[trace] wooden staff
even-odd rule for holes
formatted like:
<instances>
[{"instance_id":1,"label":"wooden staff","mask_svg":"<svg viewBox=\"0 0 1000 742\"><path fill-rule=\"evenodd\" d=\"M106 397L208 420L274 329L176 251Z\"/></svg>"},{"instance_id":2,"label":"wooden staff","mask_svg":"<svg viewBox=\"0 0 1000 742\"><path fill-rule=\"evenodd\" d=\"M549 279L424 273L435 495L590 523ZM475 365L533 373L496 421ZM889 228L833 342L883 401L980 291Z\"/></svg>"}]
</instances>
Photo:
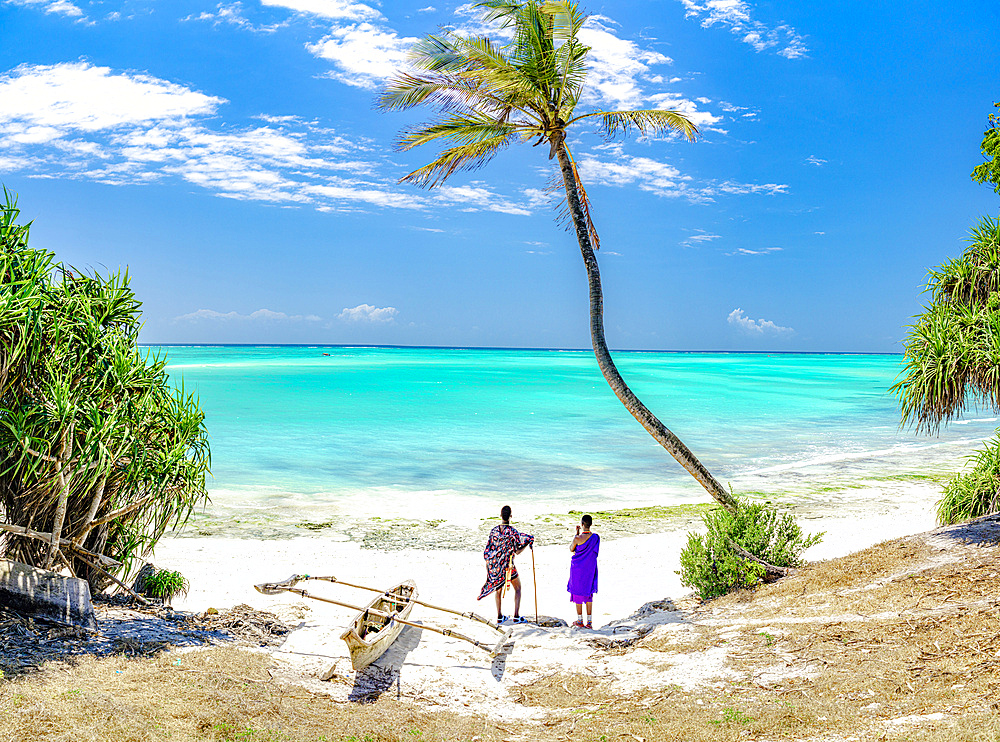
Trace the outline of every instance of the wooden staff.
<instances>
[{"instance_id":1,"label":"wooden staff","mask_svg":"<svg viewBox=\"0 0 1000 742\"><path fill-rule=\"evenodd\" d=\"M533 588L535 611L535 623L538 624L538 616L537 593L537 581L535 567L535 560L532 545L531 550L533 582Z\"/></svg>"}]
</instances>

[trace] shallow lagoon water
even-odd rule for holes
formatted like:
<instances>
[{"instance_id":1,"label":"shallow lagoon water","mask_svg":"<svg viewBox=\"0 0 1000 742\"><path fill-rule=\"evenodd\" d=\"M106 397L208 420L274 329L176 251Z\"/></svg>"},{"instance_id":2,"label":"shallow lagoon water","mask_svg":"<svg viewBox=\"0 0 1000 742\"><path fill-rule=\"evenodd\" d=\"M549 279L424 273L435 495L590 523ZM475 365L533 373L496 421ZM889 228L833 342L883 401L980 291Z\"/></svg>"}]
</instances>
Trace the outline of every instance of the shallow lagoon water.
<instances>
[{"instance_id":1,"label":"shallow lagoon water","mask_svg":"<svg viewBox=\"0 0 1000 742\"><path fill-rule=\"evenodd\" d=\"M333 522L358 515L476 523L506 501L522 514L688 503L706 499L703 491L635 422L606 386L590 351L273 346L175 346L166 348L172 379L199 395L211 436L214 478L208 483L213 502L203 517L238 528L266 528ZM616 364L637 394L696 454L721 482L732 482L737 491L792 492L846 486L861 480L925 471L952 471L982 439L992 436L997 418L971 415L930 437L899 429L898 405L888 391L901 367L900 355L616 352Z\"/></svg>"}]
</instances>

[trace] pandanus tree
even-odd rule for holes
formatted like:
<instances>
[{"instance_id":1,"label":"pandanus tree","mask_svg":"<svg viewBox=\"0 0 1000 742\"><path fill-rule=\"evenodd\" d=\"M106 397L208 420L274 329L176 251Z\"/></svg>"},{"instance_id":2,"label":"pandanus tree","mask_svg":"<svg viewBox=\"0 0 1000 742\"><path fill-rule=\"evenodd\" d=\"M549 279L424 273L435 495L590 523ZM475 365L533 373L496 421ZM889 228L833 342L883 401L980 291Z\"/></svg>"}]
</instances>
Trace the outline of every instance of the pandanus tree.
<instances>
[{"instance_id":1,"label":"pandanus tree","mask_svg":"<svg viewBox=\"0 0 1000 742\"><path fill-rule=\"evenodd\" d=\"M930 303L911 326L904 342L904 367L892 390L900 401L903 424L931 434L970 408L1000 412L1000 221L985 216L971 231L968 248L959 256L930 271L926 289L930 296ZM955 477L946 487L937 511L939 522L950 523L1000 510L1000 440L995 439L975 455L975 467L968 474Z\"/></svg>"},{"instance_id":2,"label":"pandanus tree","mask_svg":"<svg viewBox=\"0 0 1000 742\"><path fill-rule=\"evenodd\" d=\"M1000 220L985 215L970 232L969 244L962 254L929 271L926 290L931 300L911 326L904 342L904 367L892 390L900 401L903 425L912 425L918 431L932 433L971 407L1000 413ZM957 476L948 483L937 509L938 520L945 524L1000 511L1000 439L995 438L974 455L975 466L969 473ZM979 183L988 182L1000 193L1000 117L992 113L980 148L985 161L974 169L971 177Z\"/></svg>"},{"instance_id":3,"label":"pandanus tree","mask_svg":"<svg viewBox=\"0 0 1000 742\"><path fill-rule=\"evenodd\" d=\"M427 104L440 112L434 121L404 131L397 144L405 151L427 144L440 144L443 148L434 160L401 179L426 188L437 187L458 171L480 168L512 143L547 144L548 158L558 162L566 209L580 248L589 283L591 339L598 364L613 392L641 425L728 511L736 511L736 499L717 481L691 450L640 401L620 375L606 343L603 320L603 294L596 252L601 245L591 217L589 200L567 140L569 129L593 125L607 140L636 131L648 137L676 133L693 141L699 132L689 118L677 111L656 109L576 112L585 92L589 48L577 38L586 18L572 1L492 0L478 4L487 23L494 23L511 39L500 44L486 37L466 36L446 29L414 43L409 55L410 70L398 72L387 85L378 103L383 110L403 110Z\"/></svg>"},{"instance_id":4,"label":"pandanus tree","mask_svg":"<svg viewBox=\"0 0 1000 742\"><path fill-rule=\"evenodd\" d=\"M128 274L91 275L57 263L52 253L28 247L29 225L19 225L17 203L6 190L0 207L0 514L0 554L44 568L68 568L99 590L128 569L132 561L145 556L168 527L182 523L206 497L205 478L211 461L204 418L195 398L168 382L165 358L143 352L137 347L141 305L130 288Z\"/></svg>"}]
</instances>

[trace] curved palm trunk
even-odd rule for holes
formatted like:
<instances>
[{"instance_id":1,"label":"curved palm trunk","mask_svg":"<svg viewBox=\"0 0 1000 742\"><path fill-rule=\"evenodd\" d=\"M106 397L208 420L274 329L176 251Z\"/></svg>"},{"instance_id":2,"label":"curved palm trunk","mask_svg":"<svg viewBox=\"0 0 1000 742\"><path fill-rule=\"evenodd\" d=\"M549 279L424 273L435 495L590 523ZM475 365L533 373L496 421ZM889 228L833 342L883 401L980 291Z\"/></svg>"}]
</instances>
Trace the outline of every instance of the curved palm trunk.
<instances>
[{"instance_id":1,"label":"curved palm trunk","mask_svg":"<svg viewBox=\"0 0 1000 742\"><path fill-rule=\"evenodd\" d=\"M604 336L603 313L603 295L598 265L591 243L576 184L573 166L561 138L553 138L552 144L559 161L570 210L588 277L590 298L590 324L593 347L598 364L606 380L618 398L633 416L667 452L671 454L705 489L717 501L727 510L733 513L736 509L736 500L720 484L682 441L674 434L641 402L627 385L614 364Z\"/></svg>"}]
</instances>

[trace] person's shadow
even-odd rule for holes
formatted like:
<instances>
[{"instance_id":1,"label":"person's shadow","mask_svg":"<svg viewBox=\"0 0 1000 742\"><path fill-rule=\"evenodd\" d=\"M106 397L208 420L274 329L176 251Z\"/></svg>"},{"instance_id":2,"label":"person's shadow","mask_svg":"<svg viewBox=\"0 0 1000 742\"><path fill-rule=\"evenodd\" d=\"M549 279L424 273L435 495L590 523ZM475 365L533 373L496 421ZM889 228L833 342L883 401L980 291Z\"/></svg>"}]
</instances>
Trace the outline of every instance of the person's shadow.
<instances>
[{"instance_id":1,"label":"person's shadow","mask_svg":"<svg viewBox=\"0 0 1000 742\"><path fill-rule=\"evenodd\" d=\"M372 703L395 684L397 697L401 695L400 670L408 654L418 646L422 635L422 630L412 626L405 626L395 641L381 657L369 666L356 673L354 683L348 698L351 702L364 703Z\"/></svg>"}]
</instances>

